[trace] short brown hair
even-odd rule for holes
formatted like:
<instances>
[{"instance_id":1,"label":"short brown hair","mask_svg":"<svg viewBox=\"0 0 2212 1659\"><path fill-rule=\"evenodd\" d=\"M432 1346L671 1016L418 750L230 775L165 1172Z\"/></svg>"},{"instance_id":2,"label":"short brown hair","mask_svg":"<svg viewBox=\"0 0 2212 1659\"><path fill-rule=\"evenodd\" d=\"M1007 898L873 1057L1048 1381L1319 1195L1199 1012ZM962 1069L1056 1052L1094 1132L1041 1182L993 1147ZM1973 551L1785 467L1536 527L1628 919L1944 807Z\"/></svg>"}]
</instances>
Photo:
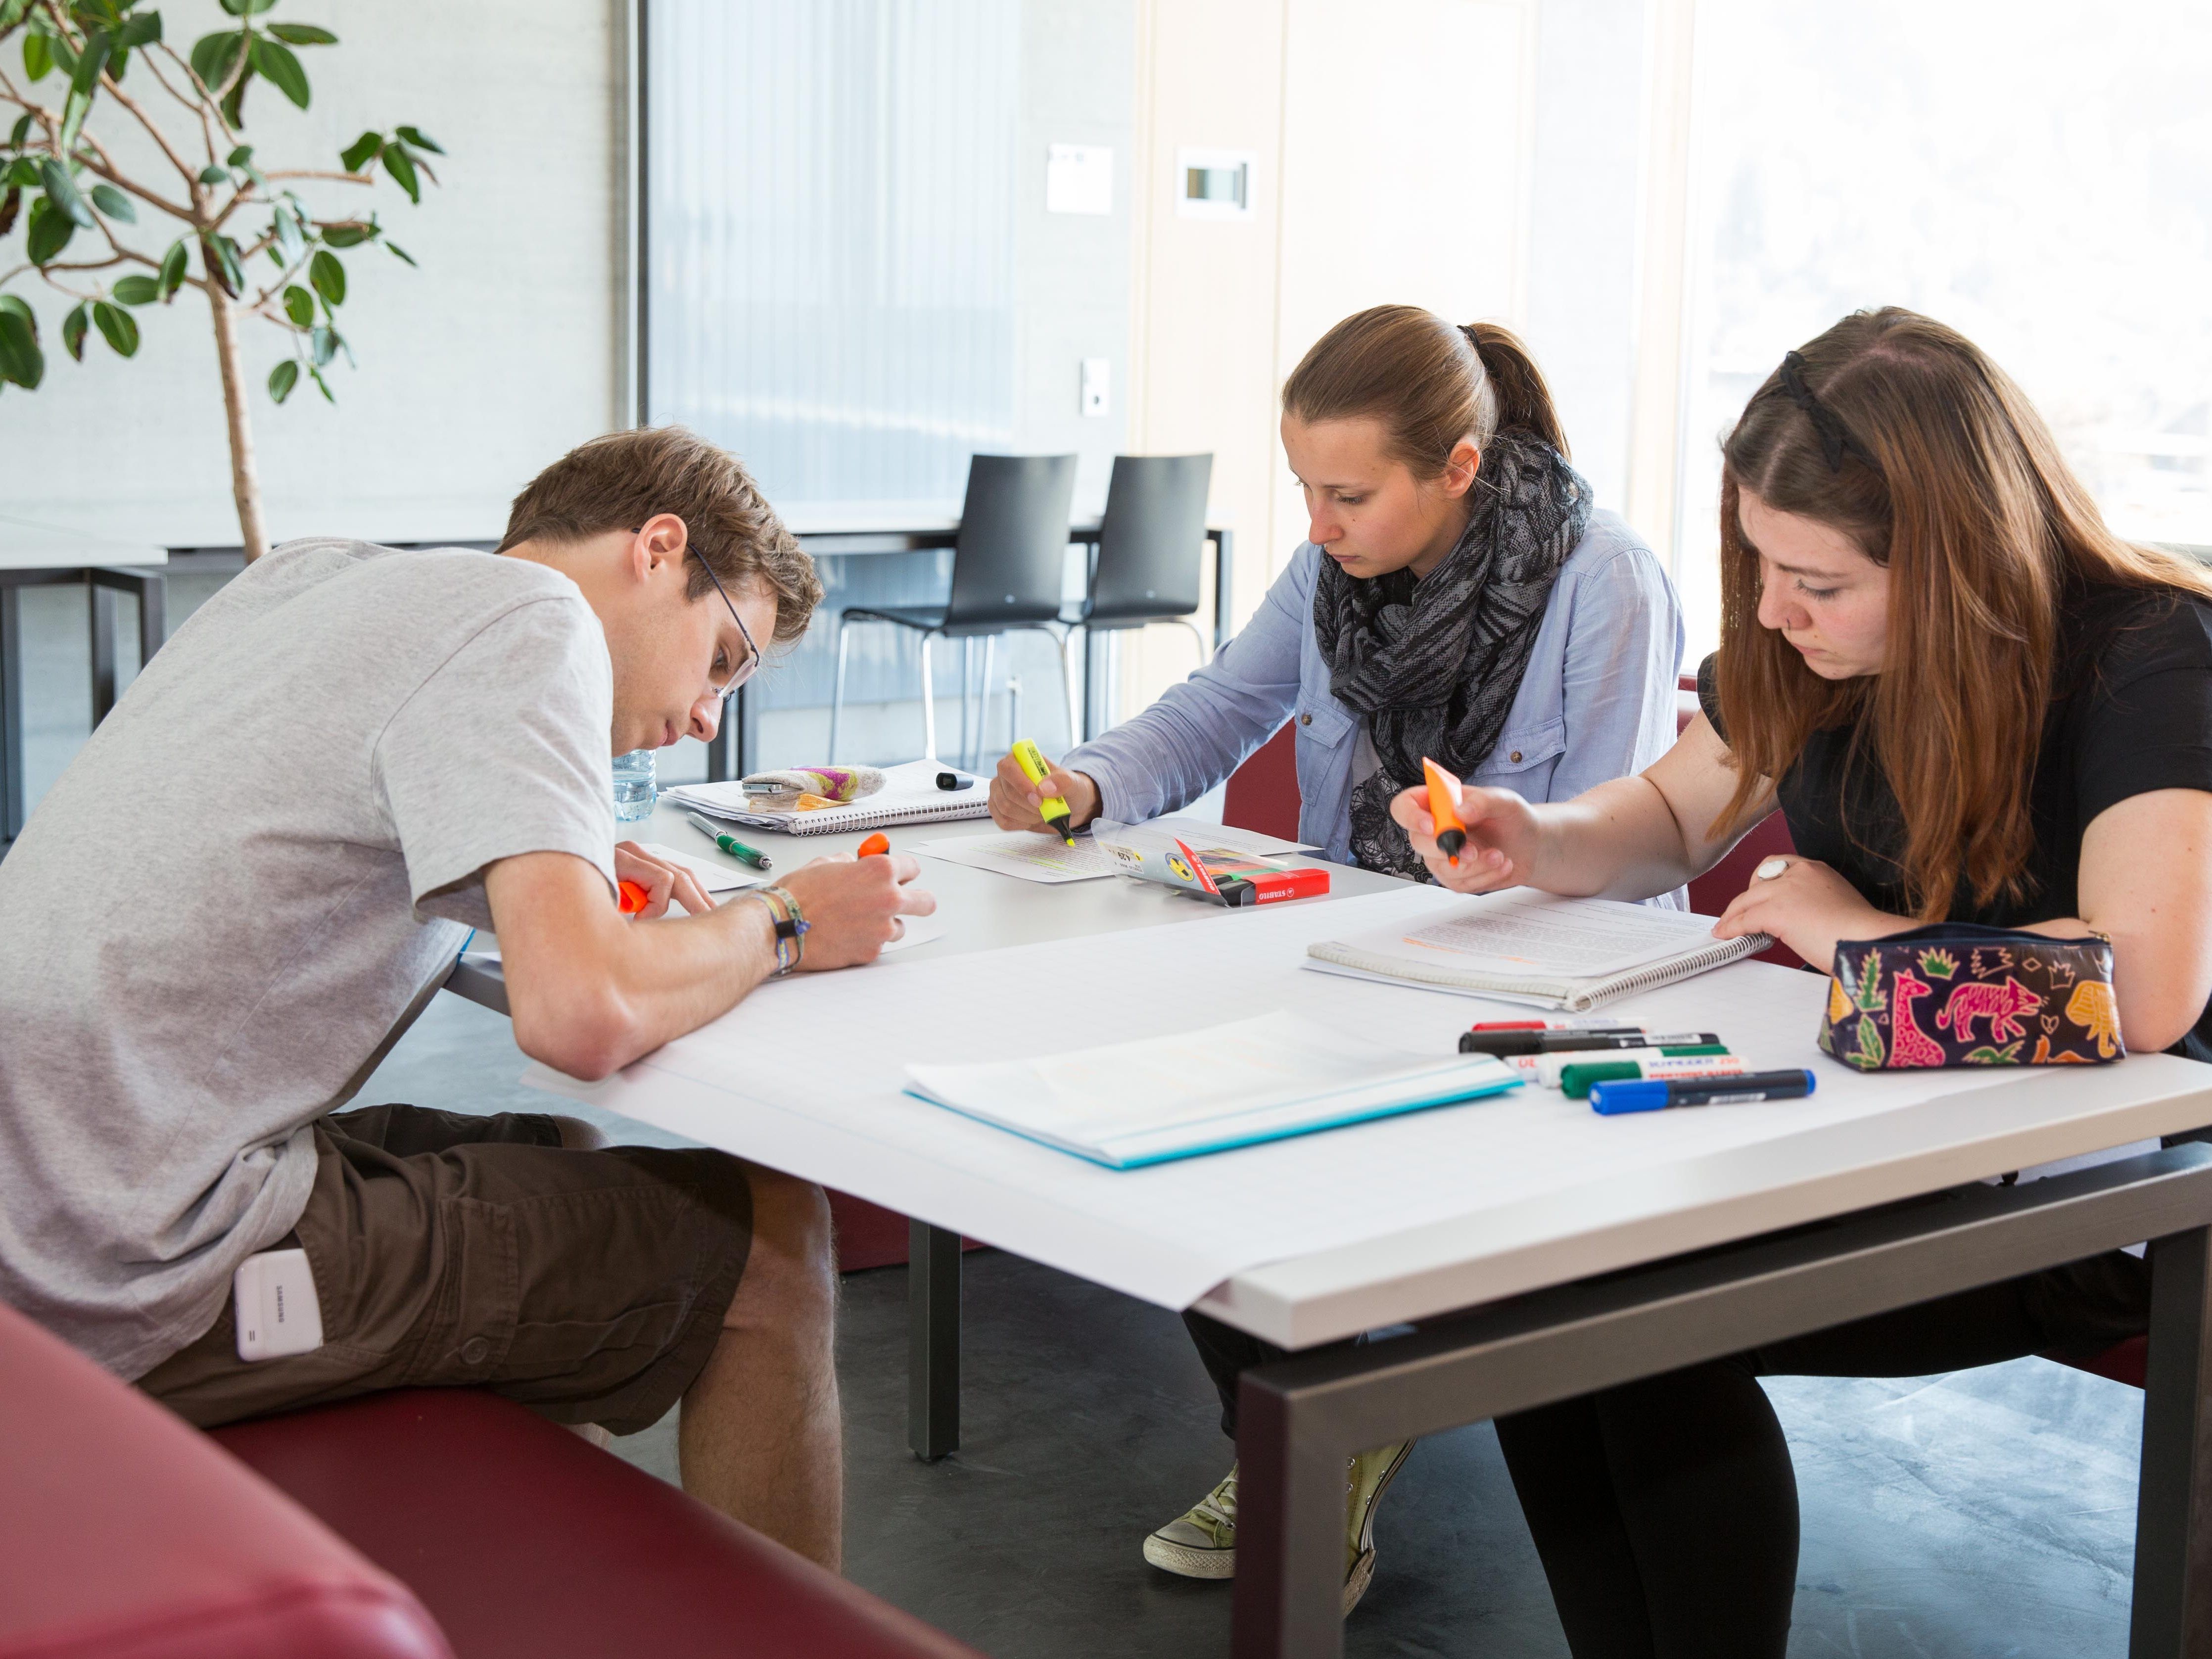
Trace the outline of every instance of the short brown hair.
<instances>
[{"instance_id":1,"label":"short brown hair","mask_svg":"<svg viewBox=\"0 0 2212 1659\"><path fill-rule=\"evenodd\" d=\"M1565 457L1568 445L1547 386L1524 344L1509 330L1491 322L1456 325L1417 306L1388 305L1370 308L1336 325L1312 347L1285 384L1282 398L1285 413L1305 423L1371 416L1385 427L1386 453L1425 480L1443 473L1455 444L1466 438L1483 450L1499 429L1527 431Z\"/></svg>"},{"instance_id":2,"label":"short brown hair","mask_svg":"<svg viewBox=\"0 0 2212 1659\"><path fill-rule=\"evenodd\" d=\"M570 544L613 529L636 529L656 514L672 514L685 524L690 548L731 589L757 581L775 595L778 613L772 642L787 643L800 638L824 592L812 562L771 507L737 458L681 426L616 431L586 441L544 469L515 497L499 551L532 539ZM693 570L689 578L689 598L696 602L712 591L713 580L705 571Z\"/></svg>"},{"instance_id":3,"label":"short brown hair","mask_svg":"<svg viewBox=\"0 0 2212 1659\"><path fill-rule=\"evenodd\" d=\"M1722 641L1715 677L1738 785L1719 822L1733 822L1797 760L1814 732L1858 722L1902 809L1904 883L1921 921L1948 918L1962 893L1976 907L2024 895L2033 835L2029 788L2057 672L2063 607L2094 586L2178 590L2212 599L2212 574L2182 556L2125 542L2111 532L2027 397L1995 362L1959 332L1912 311L1890 307L1845 317L1796 353L1798 385L1841 430L1825 434L1776 369L1753 394L1724 444L1721 509ZM1746 490L1771 508L1836 528L1890 574L1887 662L1878 675L1838 683L1817 676L1783 637L1759 623L1759 554L1743 537L1738 507Z\"/></svg>"}]
</instances>

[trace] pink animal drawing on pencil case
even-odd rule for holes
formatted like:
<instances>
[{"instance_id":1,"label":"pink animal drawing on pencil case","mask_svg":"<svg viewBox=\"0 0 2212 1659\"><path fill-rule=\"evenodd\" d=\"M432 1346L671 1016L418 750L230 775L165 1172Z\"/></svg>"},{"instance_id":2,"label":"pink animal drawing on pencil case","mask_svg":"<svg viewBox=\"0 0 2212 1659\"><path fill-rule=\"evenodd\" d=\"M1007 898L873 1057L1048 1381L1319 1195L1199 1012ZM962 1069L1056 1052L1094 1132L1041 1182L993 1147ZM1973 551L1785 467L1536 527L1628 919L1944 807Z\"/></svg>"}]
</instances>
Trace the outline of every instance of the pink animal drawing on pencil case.
<instances>
[{"instance_id":1,"label":"pink animal drawing on pencil case","mask_svg":"<svg viewBox=\"0 0 2212 1659\"><path fill-rule=\"evenodd\" d=\"M2026 1036L2021 1017L2036 1013L2044 1005L2044 998L2012 976L1997 982L1971 982L1957 986L1936 1018L1937 1028L1950 1030L1960 1042L1972 1042L1973 1021L1985 1018L1989 1020L1988 1039L1993 1043L2011 1042Z\"/></svg>"},{"instance_id":2,"label":"pink animal drawing on pencil case","mask_svg":"<svg viewBox=\"0 0 2212 1659\"><path fill-rule=\"evenodd\" d=\"M1896 971L1893 981L1892 1043L1889 1065L1899 1067L1929 1067L1943 1066L1947 1054L1942 1044L1918 1028L1914 1005L1931 992L1930 984L1902 967Z\"/></svg>"}]
</instances>

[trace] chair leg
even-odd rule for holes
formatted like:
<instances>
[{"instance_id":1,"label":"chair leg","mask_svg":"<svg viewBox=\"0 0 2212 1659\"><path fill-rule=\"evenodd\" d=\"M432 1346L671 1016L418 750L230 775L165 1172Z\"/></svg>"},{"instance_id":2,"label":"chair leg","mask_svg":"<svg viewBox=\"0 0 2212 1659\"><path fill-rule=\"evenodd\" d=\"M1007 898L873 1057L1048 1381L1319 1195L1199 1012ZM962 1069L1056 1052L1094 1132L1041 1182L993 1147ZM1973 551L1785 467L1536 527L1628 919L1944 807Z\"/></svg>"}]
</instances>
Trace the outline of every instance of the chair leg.
<instances>
[{"instance_id":1,"label":"chair leg","mask_svg":"<svg viewBox=\"0 0 2212 1659\"><path fill-rule=\"evenodd\" d=\"M966 769L972 773L977 769L981 756L988 746L988 718L999 635L985 635L983 653L983 669L979 694L975 745L964 762Z\"/></svg>"},{"instance_id":2,"label":"chair leg","mask_svg":"<svg viewBox=\"0 0 2212 1659\"><path fill-rule=\"evenodd\" d=\"M937 731L933 693L931 647L933 633L926 630L921 636L921 692L925 744L925 757L933 761L938 758Z\"/></svg>"},{"instance_id":3,"label":"chair leg","mask_svg":"<svg viewBox=\"0 0 2212 1659\"><path fill-rule=\"evenodd\" d=\"M1204 633L1189 617L1172 619L1191 635L1197 647L1199 665L1202 666L1210 660L1211 648Z\"/></svg>"},{"instance_id":4,"label":"chair leg","mask_svg":"<svg viewBox=\"0 0 2212 1659\"><path fill-rule=\"evenodd\" d=\"M842 616L838 623L836 656L831 715L826 762L834 765L837 760L842 712L847 680L849 621Z\"/></svg>"},{"instance_id":5,"label":"chair leg","mask_svg":"<svg viewBox=\"0 0 2212 1659\"><path fill-rule=\"evenodd\" d=\"M1060 678L1066 718L1070 748L1073 747L1083 739L1078 727L1076 684L1071 653L1071 646L1073 631L1072 628L1061 631L1056 636L1060 670Z\"/></svg>"}]
</instances>

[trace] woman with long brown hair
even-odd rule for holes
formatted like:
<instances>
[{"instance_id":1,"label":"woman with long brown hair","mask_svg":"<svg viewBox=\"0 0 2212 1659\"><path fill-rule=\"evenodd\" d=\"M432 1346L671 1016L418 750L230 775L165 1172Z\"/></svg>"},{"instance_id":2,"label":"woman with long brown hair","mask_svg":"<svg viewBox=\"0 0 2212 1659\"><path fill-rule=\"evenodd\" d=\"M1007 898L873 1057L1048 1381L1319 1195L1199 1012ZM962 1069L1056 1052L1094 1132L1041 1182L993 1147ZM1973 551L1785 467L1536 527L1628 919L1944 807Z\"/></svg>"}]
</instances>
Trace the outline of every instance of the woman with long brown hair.
<instances>
[{"instance_id":1,"label":"woman with long brown hair","mask_svg":"<svg viewBox=\"0 0 2212 1659\"><path fill-rule=\"evenodd\" d=\"M1799 854L1730 903L1716 933L1771 933L1817 966L1837 945L1948 919L2112 940L2120 1025L2128 1048L2212 1056L2212 575L2187 559L2115 538L2020 389L1966 339L1923 316L1891 308L1851 315L1786 359L1752 398L1723 448L1722 647L1699 672L1702 715L1655 766L1555 805L1469 788L1459 810L1478 852L1453 867L1437 856L1425 804L1408 791L1392 810L1440 881L1468 891L1527 884L1556 893L1632 897L1668 889L1705 870L1778 805ZM1497 1429L1577 1659L1781 1659L1789 1631L1798 1526L1794 1472L1759 1377L1765 1375L1918 1376L2047 1352L2093 1353L2147 1327L2148 1270L2137 1257L2118 1252L1500 1420Z\"/></svg>"},{"instance_id":2,"label":"woman with long brown hair","mask_svg":"<svg viewBox=\"0 0 2212 1659\"><path fill-rule=\"evenodd\" d=\"M1542 375L1518 338L1496 324L1455 325L1414 306L1381 306L1340 322L1314 346L1283 386L1281 441L1304 496L1310 531L1253 618L1220 654L1133 719L1069 754L1041 786L1004 761L990 791L994 819L1005 830L1038 829L1043 798L1064 797L1078 828L1101 816L1131 823L1176 810L1218 785L1287 720L1294 720L1302 835L1334 860L1423 880L1426 871L1390 809L1398 791L1420 781L1423 756L1517 799L1559 800L1651 763L1671 744L1682 631L1672 586L1652 553L1618 518L1595 507L1592 488L1568 463L1566 437ZM1146 1539L1146 1559L1183 1576L1224 1579L1234 1573L1235 1468L1204 1499ZM1364 1591L1373 1570L1372 1513L1407 1450L1397 1445L1354 1459L1346 1545L1346 1607ZM1186 1316L1222 1400L1224 1429L1233 1437L1238 1373L1280 1351L1200 1315Z\"/></svg>"}]
</instances>

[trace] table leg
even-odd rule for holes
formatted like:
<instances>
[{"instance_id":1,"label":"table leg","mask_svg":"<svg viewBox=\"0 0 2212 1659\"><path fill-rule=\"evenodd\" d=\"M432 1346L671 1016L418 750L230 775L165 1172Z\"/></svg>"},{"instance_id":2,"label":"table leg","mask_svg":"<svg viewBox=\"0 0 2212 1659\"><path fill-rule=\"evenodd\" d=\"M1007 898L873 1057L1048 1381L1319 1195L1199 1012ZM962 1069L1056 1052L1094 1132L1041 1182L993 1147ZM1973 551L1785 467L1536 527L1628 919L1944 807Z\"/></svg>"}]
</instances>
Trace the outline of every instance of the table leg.
<instances>
[{"instance_id":1,"label":"table leg","mask_svg":"<svg viewBox=\"0 0 2212 1659\"><path fill-rule=\"evenodd\" d=\"M2203 1659L2212 1653L2212 1492L2206 1488L2212 1469L2207 1443L2212 1433L2205 1395L2212 1384L2212 1234L2201 1228L2156 1239L2149 1246L2153 1278L2152 1315L2142 1449L2130 1659Z\"/></svg>"},{"instance_id":2,"label":"table leg","mask_svg":"<svg viewBox=\"0 0 2212 1659\"><path fill-rule=\"evenodd\" d=\"M0 845L10 842L20 833L27 813L24 761L24 718L22 658L20 616L21 588L12 584L0 582Z\"/></svg>"},{"instance_id":3,"label":"table leg","mask_svg":"<svg viewBox=\"0 0 2212 1659\"><path fill-rule=\"evenodd\" d=\"M1339 1659L1342 1650L1341 1596L1346 1568L1345 1462L1352 1449L1336 1447L1312 1431L1294 1395L1246 1387L1240 1390L1238 1425L1239 1496L1231 1652L1235 1659Z\"/></svg>"},{"instance_id":4,"label":"table leg","mask_svg":"<svg viewBox=\"0 0 2212 1659\"><path fill-rule=\"evenodd\" d=\"M959 1429L959 1376L961 1235L913 1218L909 1223L909 1316L908 1439L915 1455L927 1462L937 1461L957 1449Z\"/></svg>"}]
</instances>

